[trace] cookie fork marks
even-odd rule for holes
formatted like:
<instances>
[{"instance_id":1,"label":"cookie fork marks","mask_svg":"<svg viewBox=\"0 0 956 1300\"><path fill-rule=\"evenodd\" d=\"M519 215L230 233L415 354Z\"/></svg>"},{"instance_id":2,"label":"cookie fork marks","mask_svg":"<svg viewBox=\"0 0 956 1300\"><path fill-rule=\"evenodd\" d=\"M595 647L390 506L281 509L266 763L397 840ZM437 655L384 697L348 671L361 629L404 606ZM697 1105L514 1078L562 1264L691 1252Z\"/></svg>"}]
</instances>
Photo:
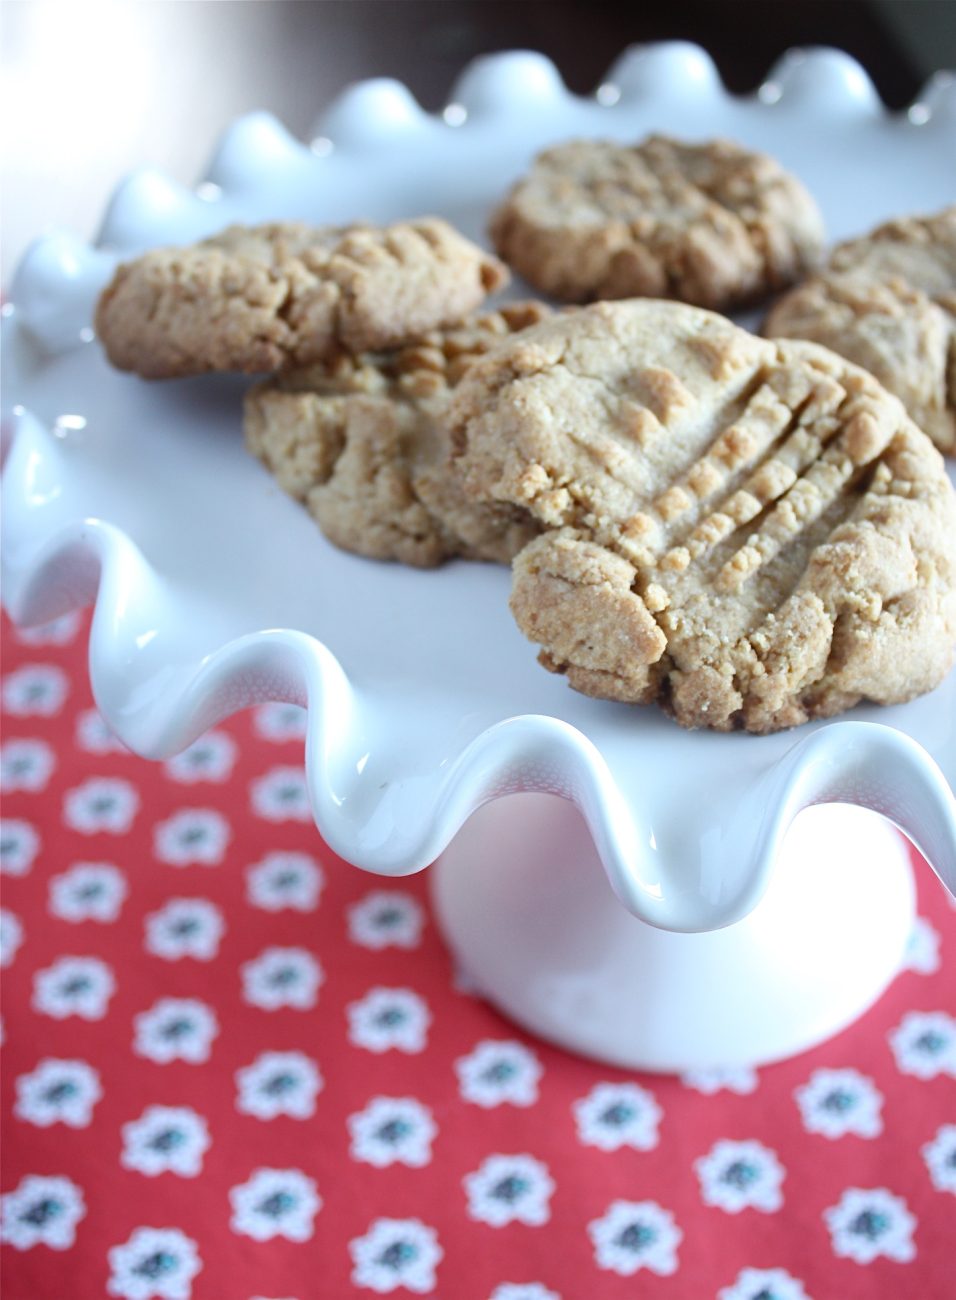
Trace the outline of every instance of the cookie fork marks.
<instances>
[{"instance_id":1,"label":"cookie fork marks","mask_svg":"<svg viewBox=\"0 0 956 1300\"><path fill-rule=\"evenodd\" d=\"M826 271L805 281L781 299L767 317L764 328L769 337L806 338L830 348L869 371L902 401L916 423L948 454L956 454L956 209L955 205L932 216L906 218L884 224L866 236L837 246Z\"/></svg>"},{"instance_id":2,"label":"cookie fork marks","mask_svg":"<svg viewBox=\"0 0 956 1300\"><path fill-rule=\"evenodd\" d=\"M426 218L388 226L310 227L300 223L277 223L253 227L233 226L212 238L188 247L153 250L132 263L121 265L96 306L96 330L113 365L148 378L168 378L224 370L247 372L272 371L311 364L344 348L352 352L399 345L426 331L461 319L508 279L504 267L440 219Z\"/></svg>"},{"instance_id":3,"label":"cookie fork marks","mask_svg":"<svg viewBox=\"0 0 956 1300\"><path fill-rule=\"evenodd\" d=\"M446 329L432 331L403 348L353 357L343 353L325 364L289 373L254 387L245 400L246 443L273 473L283 488L306 505L330 541L344 549L371 557L429 567L454 556L507 562L538 530L528 514L509 504L477 503L465 494L456 466L449 462L449 440L444 416L452 391L477 356L547 316L547 308L535 303L511 304Z\"/></svg>"},{"instance_id":4,"label":"cookie fork marks","mask_svg":"<svg viewBox=\"0 0 956 1300\"><path fill-rule=\"evenodd\" d=\"M519 502L549 530L515 560L512 608L523 631L543 647L542 662L585 693L640 703L659 698L684 725L768 731L839 712L861 699L896 703L932 688L950 667L956 633L956 502L938 455L895 400L863 372L813 344L760 341L717 316L671 303L635 302L601 305L539 325L522 340L524 350L559 359L528 374L511 370L508 345L478 363L453 399L451 419L466 479L479 499ZM650 445L633 437L635 396L647 372L670 365L688 394Z\"/></svg>"}]
</instances>

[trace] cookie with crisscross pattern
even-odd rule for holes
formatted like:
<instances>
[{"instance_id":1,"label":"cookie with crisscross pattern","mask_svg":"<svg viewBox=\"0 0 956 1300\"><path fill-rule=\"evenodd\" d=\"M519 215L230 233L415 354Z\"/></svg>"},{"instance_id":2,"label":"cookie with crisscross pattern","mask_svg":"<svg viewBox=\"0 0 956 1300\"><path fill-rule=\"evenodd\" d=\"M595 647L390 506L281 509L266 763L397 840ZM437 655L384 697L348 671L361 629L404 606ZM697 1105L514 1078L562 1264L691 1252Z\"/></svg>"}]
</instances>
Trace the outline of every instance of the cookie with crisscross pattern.
<instances>
[{"instance_id":1,"label":"cookie with crisscross pattern","mask_svg":"<svg viewBox=\"0 0 956 1300\"><path fill-rule=\"evenodd\" d=\"M548 309L536 303L510 304L442 330L435 330L403 348L357 356L341 353L332 361L276 377L252 389L245 401L246 444L272 471L283 488L306 505L328 538L341 548L371 557L427 566L455 556L507 562L538 530L528 512L506 504L477 502L467 495L449 455L450 445L444 417L451 394L471 363L497 344L544 318Z\"/></svg>"},{"instance_id":2,"label":"cookie with crisscross pattern","mask_svg":"<svg viewBox=\"0 0 956 1300\"><path fill-rule=\"evenodd\" d=\"M956 635L956 499L938 452L893 397L865 372L813 343L761 340L715 314L678 304L644 300L601 304L545 321L475 362L452 399L449 421L460 472L475 498L527 510L545 531L515 558L512 609L522 630L542 647L541 661L588 695L634 702L661 701L683 725L766 732L842 711L862 699L886 703L906 700L935 686L951 666Z\"/></svg>"},{"instance_id":3,"label":"cookie with crisscross pattern","mask_svg":"<svg viewBox=\"0 0 956 1300\"><path fill-rule=\"evenodd\" d=\"M794 282L819 260L824 238L822 218L813 199L802 183L772 158L721 139L692 144L656 134L633 146L605 140L580 140L562 144L539 155L526 176L519 180L492 218L490 232L498 254L538 290L570 303L641 296L675 299L720 310L747 303Z\"/></svg>"},{"instance_id":4,"label":"cookie with crisscross pattern","mask_svg":"<svg viewBox=\"0 0 956 1300\"><path fill-rule=\"evenodd\" d=\"M276 223L253 227L233 226L213 238L185 247L154 250L119 268L97 303L95 328L112 364L148 378L168 378L214 371L269 372L308 365L344 349L355 352L401 345L422 333L462 319L508 279L504 266L438 218L424 218L386 226L313 227L299 223Z\"/></svg>"},{"instance_id":5,"label":"cookie with crisscross pattern","mask_svg":"<svg viewBox=\"0 0 956 1300\"><path fill-rule=\"evenodd\" d=\"M826 270L788 292L769 313L764 332L770 337L804 338L822 344L871 372L881 383L900 398L915 421L946 454L956 454L956 209L956 205L932 216L903 218L884 224L866 236L837 246Z\"/></svg>"}]
</instances>

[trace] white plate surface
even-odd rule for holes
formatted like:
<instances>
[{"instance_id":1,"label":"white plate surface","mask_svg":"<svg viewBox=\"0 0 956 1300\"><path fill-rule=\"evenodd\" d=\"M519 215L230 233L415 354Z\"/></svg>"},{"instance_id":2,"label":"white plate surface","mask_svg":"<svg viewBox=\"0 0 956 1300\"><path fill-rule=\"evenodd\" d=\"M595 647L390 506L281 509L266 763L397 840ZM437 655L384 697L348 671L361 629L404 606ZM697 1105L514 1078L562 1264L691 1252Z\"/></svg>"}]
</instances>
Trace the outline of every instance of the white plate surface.
<instances>
[{"instance_id":1,"label":"white plate surface","mask_svg":"<svg viewBox=\"0 0 956 1300\"><path fill-rule=\"evenodd\" d=\"M789 55L753 98L729 97L704 52L677 44L629 50L593 98L572 97L547 59L526 52L492 56L466 69L443 116L427 116L397 82L373 81L352 88L323 116L309 145L295 141L265 113L241 119L225 134L203 183L192 193L151 172L134 174L114 194L96 249L62 233L37 241L18 269L4 315L6 429L14 436L4 475L4 599L16 620L37 623L96 597L90 661L96 699L112 727L137 752L155 759L177 751L220 716L266 698L309 704L307 767L316 822L333 849L361 867L394 875L420 869L436 856L479 802L512 789L566 793L581 806L617 894L638 916L669 929L704 929L728 923L749 911L762 892L781 835L798 809L814 801L854 801L887 814L903 827L956 890L956 673L924 699L895 708L860 707L840 720L763 738L683 732L657 711L590 701L540 669L507 611L506 569L458 562L424 573L337 552L242 447L241 380L226 376L152 385L110 369L90 334L92 303L120 256L209 234L229 222L298 217L321 222L441 214L478 239L491 208L540 147L575 135L635 139L654 129L698 139L719 133L771 152L802 177L819 200L833 239L851 236L900 211L931 211L956 198L956 87L939 76L908 114L888 115L859 65L833 50Z\"/></svg>"}]
</instances>

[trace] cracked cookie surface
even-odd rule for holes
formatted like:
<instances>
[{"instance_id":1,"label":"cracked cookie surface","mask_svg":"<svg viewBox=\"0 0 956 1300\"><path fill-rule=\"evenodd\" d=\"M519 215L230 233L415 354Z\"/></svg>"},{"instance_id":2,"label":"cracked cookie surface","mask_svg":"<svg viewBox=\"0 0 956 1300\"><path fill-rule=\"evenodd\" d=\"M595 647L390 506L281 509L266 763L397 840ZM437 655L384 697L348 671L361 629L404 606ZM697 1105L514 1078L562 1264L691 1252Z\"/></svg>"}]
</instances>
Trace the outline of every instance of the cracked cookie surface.
<instances>
[{"instance_id":1,"label":"cracked cookie surface","mask_svg":"<svg viewBox=\"0 0 956 1300\"><path fill-rule=\"evenodd\" d=\"M956 454L956 206L929 217L911 217L887 223L866 236L837 246L826 270L790 291L770 312L763 331L770 337L804 338L820 343L865 368L901 399L914 420L946 454Z\"/></svg>"},{"instance_id":2,"label":"cracked cookie surface","mask_svg":"<svg viewBox=\"0 0 956 1300\"><path fill-rule=\"evenodd\" d=\"M637 703L660 701L683 725L768 732L839 712L862 700L900 702L933 688L951 667L956 636L956 499L938 452L901 407L868 373L813 343L763 340L708 312L670 302L603 303L544 322L475 363L452 399L449 417L453 445L467 487L477 499L526 509L545 531L515 558L512 609L523 632L542 647L541 661L588 695Z\"/></svg>"},{"instance_id":3,"label":"cracked cookie surface","mask_svg":"<svg viewBox=\"0 0 956 1300\"><path fill-rule=\"evenodd\" d=\"M819 260L824 238L823 222L815 202L800 181L770 157L721 139L694 144L652 135L634 147L601 140L572 141L541 153L492 218L490 233L499 255L540 291L569 302L638 296L673 299L721 310L752 301L799 278Z\"/></svg>"},{"instance_id":4,"label":"cracked cookie surface","mask_svg":"<svg viewBox=\"0 0 956 1300\"><path fill-rule=\"evenodd\" d=\"M263 372L309 365L344 348L352 352L399 345L423 332L462 319L508 279L504 266L438 218L424 218L380 228L358 224L340 228L281 222L253 227L233 226L210 239L186 247L157 249L119 268L97 302L95 329L113 365L148 378L168 378L218 371Z\"/></svg>"},{"instance_id":5,"label":"cracked cookie surface","mask_svg":"<svg viewBox=\"0 0 956 1300\"><path fill-rule=\"evenodd\" d=\"M292 372L252 388L245 401L246 443L274 474L281 487L305 504L328 538L341 548L374 558L430 567L455 556L507 563L539 529L527 512L505 503L480 503L467 495L449 455L450 445L444 418L451 393L473 361L511 335L541 321L548 312L542 304L511 304L443 330L435 330L403 348L355 357L344 353L326 364Z\"/></svg>"}]
</instances>

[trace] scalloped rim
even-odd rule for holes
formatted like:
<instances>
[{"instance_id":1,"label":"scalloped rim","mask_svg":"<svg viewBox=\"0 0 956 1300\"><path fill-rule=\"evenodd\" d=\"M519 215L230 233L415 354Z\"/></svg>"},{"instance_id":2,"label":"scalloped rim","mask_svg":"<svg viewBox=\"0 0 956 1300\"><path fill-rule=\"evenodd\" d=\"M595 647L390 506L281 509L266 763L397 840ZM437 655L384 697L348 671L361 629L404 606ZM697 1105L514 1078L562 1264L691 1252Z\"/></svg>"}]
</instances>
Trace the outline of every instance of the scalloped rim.
<instances>
[{"instance_id":1,"label":"scalloped rim","mask_svg":"<svg viewBox=\"0 0 956 1300\"><path fill-rule=\"evenodd\" d=\"M129 647L120 655L111 625L130 595L158 589L157 575L127 535L105 522L87 519L31 544L24 516L37 464L52 450L53 434L19 408L4 432L11 448L4 475L4 600L16 622L39 623L94 600L89 667L95 697L108 722L132 750L156 759L178 752L217 720L267 698L308 704L306 767L316 825L332 849L356 865L384 875L410 874L431 863L479 804L514 789L554 789L534 774L544 759L584 814L614 890L631 913L656 926L685 932L717 928L745 916L763 895L781 839L796 813L813 802L856 802L895 819L929 858L945 883L956 893L956 800L937 764L913 739L885 725L837 721L801 739L758 783L753 805L763 813L750 864L708 897L669 885L640 851L639 826L599 752L581 732L560 720L533 714L490 727L457 755L429 812L413 818L375 851L357 854L352 826L332 788L352 710L352 690L340 663L318 639L289 629L257 633L228 643L189 672L183 671L161 701L133 708L131 691L118 707L107 684L119 680L119 660L131 661ZM554 65L541 54L516 51L478 58L462 75L443 114L427 115L402 84L384 78L356 84L337 99L317 124L311 146L296 141L272 115L256 112L227 129L202 183L193 192L152 171L136 172L118 187L107 209L96 249L62 232L34 242L15 273L7 316L16 314L51 352L74 346L86 335L92 302L111 272L116 257L99 245L122 248L148 243L171 212L201 227L215 207L281 168L311 166L334 149L367 150L392 144L409 133L467 130L470 123L515 111L546 112L562 97L572 99ZM856 61L837 50L788 51L752 97L774 112L794 108L868 118L886 113L868 76ZM640 97L727 95L711 58L698 46L673 42L626 50L594 94L609 112ZM905 115L913 130L956 123L956 77L937 73ZM909 816L901 819L882 774L889 770L908 794Z\"/></svg>"}]
</instances>

